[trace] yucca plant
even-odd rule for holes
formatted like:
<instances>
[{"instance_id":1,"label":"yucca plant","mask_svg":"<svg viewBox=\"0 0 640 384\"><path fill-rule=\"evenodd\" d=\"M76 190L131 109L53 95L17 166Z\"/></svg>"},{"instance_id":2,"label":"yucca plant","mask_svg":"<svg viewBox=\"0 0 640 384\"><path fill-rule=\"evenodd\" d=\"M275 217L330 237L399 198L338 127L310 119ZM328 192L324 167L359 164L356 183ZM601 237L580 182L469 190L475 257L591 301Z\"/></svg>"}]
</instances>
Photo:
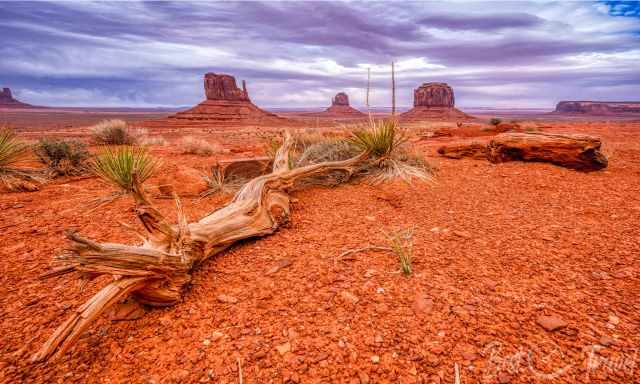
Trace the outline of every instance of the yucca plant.
<instances>
[{"instance_id":1,"label":"yucca plant","mask_svg":"<svg viewBox=\"0 0 640 384\"><path fill-rule=\"evenodd\" d=\"M408 140L407 136L400 129L396 120L380 120L376 121L371 119L367 127L354 131L347 140L352 144L364 152L375 158L381 159L390 157L394 152L398 148Z\"/></svg>"},{"instance_id":2,"label":"yucca plant","mask_svg":"<svg viewBox=\"0 0 640 384\"><path fill-rule=\"evenodd\" d=\"M137 175L139 182L142 183L152 176L159 165L159 161L151 156L145 147L124 146L115 148L106 147L103 152L95 157L90 166L92 171L96 175L106 183L113 186L118 189L120 193L128 193L133 191L133 174Z\"/></svg>"},{"instance_id":3,"label":"yucca plant","mask_svg":"<svg viewBox=\"0 0 640 384\"><path fill-rule=\"evenodd\" d=\"M41 174L40 170L15 168L27 155L29 150L29 146L18 138L11 129L5 127L0 129L0 181L8 190L15 191L32 191L38 189L38 185L45 181Z\"/></svg>"}]
</instances>

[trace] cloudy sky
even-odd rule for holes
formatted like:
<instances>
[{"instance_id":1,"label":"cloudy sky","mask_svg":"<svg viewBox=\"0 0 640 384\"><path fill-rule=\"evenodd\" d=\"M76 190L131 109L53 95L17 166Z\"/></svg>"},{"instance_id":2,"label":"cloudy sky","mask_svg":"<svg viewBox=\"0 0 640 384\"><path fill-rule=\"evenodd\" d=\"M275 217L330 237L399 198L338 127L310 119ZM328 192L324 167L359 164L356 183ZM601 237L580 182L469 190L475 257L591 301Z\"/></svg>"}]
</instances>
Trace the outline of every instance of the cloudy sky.
<instances>
[{"instance_id":1,"label":"cloudy sky","mask_svg":"<svg viewBox=\"0 0 640 384\"><path fill-rule=\"evenodd\" d=\"M640 100L640 2L263 2L74 2L0 2L0 86L9 86L22 101L40 105L65 106L117 106L136 107L193 105L203 99L202 77L205 72L227 73L247 81L250 94L256 104L267 107L319 107L327 105L335 92L346 90L355 106L363 105L367 68L372 70L372 106L390 105L390 61L396 60L398 105L411 106L413 89L423 82L440 81L453 85L458 107L518 107L551 108L561 99Z\"/></svg>"}]
</instances>

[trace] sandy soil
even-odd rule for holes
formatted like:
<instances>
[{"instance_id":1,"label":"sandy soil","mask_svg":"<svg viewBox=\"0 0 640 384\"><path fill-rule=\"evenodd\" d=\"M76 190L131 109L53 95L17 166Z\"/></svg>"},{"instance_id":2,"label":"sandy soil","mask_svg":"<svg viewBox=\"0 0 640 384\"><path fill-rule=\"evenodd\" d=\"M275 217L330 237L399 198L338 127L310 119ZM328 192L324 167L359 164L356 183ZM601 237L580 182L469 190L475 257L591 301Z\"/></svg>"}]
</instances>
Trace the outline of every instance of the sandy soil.
<instances>
[{"instance_id":1,"label":"sandy soil","mask_svg":"<svg viewBox=\"0 0 640 384\"><path fill-rule=\"evenodd\" d=\"M80 208L84 202L110 192L95 179L59 179L35 193L0 193L0 383L100 382L105 383L238 383L238 360L245 383L453 383L456 363L463 383L576 383L640 382L637 352L640 342L640 122L530 120L522 123L546 131L595 133L603 138L611 166L604 171L584 174L546 164L510 163L495 165L480 160L453 160L435 157L436 146L461 138L414 139L412 143L438 169L434 184L347 185L333 189L316 188L295 192L291 223L271 236L242 243L210 261L194 274L193 284L183 302L169 308L150 310L141 320L113 323L103 316L60 361L30 365L29 358L61 322L104 283L100 278L81 291L72 275L41 281L36 277L47 269L52 257L66 245L63 230L73 228L99 241L134 242L136 238L117 222L136 225L129 200L123 199L87 217ZM398 273L398 261L391 253L366 251L338 260L342 251L385 242L382 231L414 227L414 273L410 278ZM183 155L173 146L152 148L165 162L164 175L172 175L182 166L204 168L218 158ZM224 203L230 196L207 198L183 197L188 215L194 220ZM549 333L535 322L542 315L555 315L568 323L565 328ZM153 200L167 216L175 214L172 201L159 199ZM412 127L417 132L456 123L425 123ZM232 304L218 301L220 293L238 300ZM285 259L292 264L275 272L269 271ZM52 132L25 132L30 138ZM257 144L247 146L247 153L257 152Z\"/></svg>"}]
</instances>

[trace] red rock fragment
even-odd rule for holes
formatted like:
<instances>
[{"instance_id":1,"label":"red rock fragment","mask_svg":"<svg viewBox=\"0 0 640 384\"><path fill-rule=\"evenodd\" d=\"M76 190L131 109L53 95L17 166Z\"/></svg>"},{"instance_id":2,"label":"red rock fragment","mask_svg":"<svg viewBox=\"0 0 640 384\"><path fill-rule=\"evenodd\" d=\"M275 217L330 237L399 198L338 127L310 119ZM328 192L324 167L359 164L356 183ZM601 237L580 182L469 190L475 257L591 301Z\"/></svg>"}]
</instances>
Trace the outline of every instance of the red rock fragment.
<instances>
[{"instance_id":1,"label":"red rock fragment","mask_svg":"<svg viewBox=\"0 0 640 384\"><path fill-rule=\"evenodd\" d=\"M551 332L561 329L567 326L567 323L562 319L556 316L541 316L537 318L536 323L546 330L546 331Z\"/></svg>"}]
</instances>

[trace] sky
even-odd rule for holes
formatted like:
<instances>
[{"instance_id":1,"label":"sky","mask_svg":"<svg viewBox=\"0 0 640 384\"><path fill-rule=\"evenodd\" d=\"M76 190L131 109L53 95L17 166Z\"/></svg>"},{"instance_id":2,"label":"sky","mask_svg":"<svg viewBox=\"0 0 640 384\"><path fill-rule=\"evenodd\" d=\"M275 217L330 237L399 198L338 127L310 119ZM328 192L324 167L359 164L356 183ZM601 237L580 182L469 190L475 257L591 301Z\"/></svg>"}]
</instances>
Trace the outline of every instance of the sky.
<instances>
[{"instance_id":1,"label":"sky","mask_svg":"<svg viewBox=\"0 0 640 384\"><path fill-rule=\"evenodd\" d=\"M20 100L34 105L120 107L172 107L193 105L204 99L202 79L205 72L226 73L246 81L251 99L261 107L324 107L338 91L347 91L354 106L364 105L368 67L371 71L371 106L389 106L391 102L390 62L395 61L398 106L411 106L414 89L424 82L446 82L454 88L457 107L553 108L559 100L594 100L627 101L640 100L640 1L631 2L407 2L401 1L357 2L87 2L38 2L0 2L0 87L10 87Z\"/></svg>"}]
</instances>

